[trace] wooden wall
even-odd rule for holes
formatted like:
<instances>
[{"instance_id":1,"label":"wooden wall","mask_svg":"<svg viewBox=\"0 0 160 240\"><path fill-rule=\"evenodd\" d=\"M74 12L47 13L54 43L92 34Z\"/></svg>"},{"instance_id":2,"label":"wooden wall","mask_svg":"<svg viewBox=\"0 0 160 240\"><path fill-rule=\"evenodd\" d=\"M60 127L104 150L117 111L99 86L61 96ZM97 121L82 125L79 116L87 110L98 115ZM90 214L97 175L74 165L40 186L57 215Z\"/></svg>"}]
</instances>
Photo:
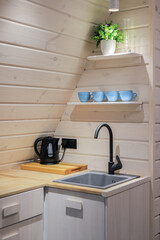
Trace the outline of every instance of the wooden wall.
<instances>
[{"instance_id":1,"label":"wooden wall","mask_svg":"<svg viewBox=\"0 0 160 240\"><path fill-rule=\"evenodd\" d=\"M158 240L160 239L160 130L159 132L160 126L160 2L159 0L155 0L154 2L153 0L153 17L154 15L153 24L153 33L154 39L153 52L154 60L153 64L154 88L154 97L153 99L154 107L153 111L154 115L154 146L153 165L153 187L154 203L153 207L154 213L153 212L154 222L154 231L155 239Z\"/></svg>"},{"instance_id":2,"label":"wooden wall","mask_svg":"<svg viewBox=\"0 0 160 240\"><path fill-rule=\"evenodd\" d=\"M126 90L131 89L139 94L138 100L143 102L142 111L138 112L122 110L115 111L111 109L108 111L86 112L76 110L73 106L68 105L63 116L62 120L58 125L56 131L56 135L59 136L74 137L78 139L78 150L67 150L65 158L65 161L72 162L78 162L87 163L89 168L107 171L108 152L109 146L108 137L108 133L104 127L101 131L98 139L94 139L94 133L98 125L102 122L107 122L112 127L114 138L114 155L118 153L120 155L123 165L121 172L144 175L150 175L149 148L149 98L151 87L150 88L149 73L150 64L149 57L150 48L149 35L149 2L138 0L134 1L120 0L120 11L111 15L110 18L113 22L123 24L123 18L130 18L130 25L128 30L129 40L129 45L132 52L143 53L143 59L141 63L136 60L130 59L125 60L93 61L87 61L86 68L79 81L77 87L70 100L72 103L78 101L77 92L80 91L89 91L98 90L102 91L113 90ZM143 41L140 39L143 35Z\"/></svg>"},{"instance_id":3,"label":"wooden wall","mask_svg":"<svg viewBox=\"0 0 160 240\"><path fill-rule=\"evenodd\" d=\"M32 159L35 157L33 148L33 144L36 138L42 135L54 134L56 128L64 111L66 103L69 100L84 69L87 56L91 54L94 45L90 41L90 35L94 23L102 21L106 18L107 8L107 3L102 1L93 0L89 1L79 0L63 0L59 1L55 0L31 0L0 0L0 93L0 165L12 163Z\"/></svg>"}]
</instances>

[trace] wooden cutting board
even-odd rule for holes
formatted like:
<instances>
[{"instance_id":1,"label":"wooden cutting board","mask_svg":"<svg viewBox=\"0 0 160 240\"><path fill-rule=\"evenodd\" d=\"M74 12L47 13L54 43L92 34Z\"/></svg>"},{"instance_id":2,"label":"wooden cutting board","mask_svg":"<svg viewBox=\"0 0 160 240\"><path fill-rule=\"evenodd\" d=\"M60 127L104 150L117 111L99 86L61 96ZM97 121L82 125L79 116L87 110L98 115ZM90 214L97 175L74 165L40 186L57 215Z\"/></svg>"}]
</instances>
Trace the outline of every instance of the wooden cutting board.
<instances>
[{"instance_id":1,"label":"wooden cutting board","mask_svg":"<svg viewBox=\"0 0 160 240\"><path fill-rule=\"evenodd\" d=\"M26 170L38 171L43 172L59 174L63 174L64 175L80 171L85 170L87 169L87 165L82 164L64 163L62 162L58 164L51 165L47 165L41 164L38 162L29 162L31 163L26 163L21 165L21 169Z\"/></svg>"}]
</instances>

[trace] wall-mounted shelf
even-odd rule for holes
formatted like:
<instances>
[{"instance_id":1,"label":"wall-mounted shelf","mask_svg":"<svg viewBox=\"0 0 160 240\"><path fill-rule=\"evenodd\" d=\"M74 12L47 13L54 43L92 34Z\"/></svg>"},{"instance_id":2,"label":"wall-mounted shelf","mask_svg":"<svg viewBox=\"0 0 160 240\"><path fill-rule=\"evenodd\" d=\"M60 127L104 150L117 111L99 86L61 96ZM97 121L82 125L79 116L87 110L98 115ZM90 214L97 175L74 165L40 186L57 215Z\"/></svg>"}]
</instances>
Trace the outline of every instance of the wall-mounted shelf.
<instances>
[{"instance_id":1,"label":"wall-mounted shelf","mask_svg":"<svg viewBox=\"0 0 160 240\"><path fill-rule=\"evenodd\" d=\"M133 101L129 102L83 102L69 102L68 105L73 105L75 106L77 111L91 111L95 112L106 111L141 111L142 109L142 102L138 102Z\"/></svg>"},{"instance_id":2,"label":"wall-mounted shelf","mask_svg":"<svg viewBox=\"0 0 160 240\"><path fill-rule=\"evenodd\" d=\"M90 61L101 61L106 60L119 59L132 58L139 57L141 60L142 55L141 54L133 53L115 53L117 54L109 55L101 55L93 56L89 56L86 58Z\"/></svg>"}]
</instances>

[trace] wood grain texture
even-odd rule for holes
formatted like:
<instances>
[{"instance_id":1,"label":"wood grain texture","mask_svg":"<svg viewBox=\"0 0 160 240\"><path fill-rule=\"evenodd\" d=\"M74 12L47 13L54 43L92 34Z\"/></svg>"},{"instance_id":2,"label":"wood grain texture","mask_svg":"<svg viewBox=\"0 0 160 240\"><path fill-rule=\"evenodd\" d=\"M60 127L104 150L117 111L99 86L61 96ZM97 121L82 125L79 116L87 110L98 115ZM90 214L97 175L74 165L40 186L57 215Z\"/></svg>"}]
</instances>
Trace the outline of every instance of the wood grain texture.
<instances>
[{"instance_id":1,"label":"wood grain texture","mask_svg":"<svg viewBox=\"0 0 160 240\"><path fill-rule=\"evenodd\" d=\"M30 163L26 163L21 165L21 169L26 170L36 171L41 172L45 172L49 173L60 174L65 175L80 171L85 170L87 169L87 165L81 164L71 164L60 162L62 163L51 165L45 165L41 164L38 162L32 162Z\"/></svg>"},{"instance_id":2,"label":"wood grain texture","mask_svg":"<svg viewBox=\"0 0 160 240\"><path fill-rule=\"evenodd\" d=\"M107 230L108 234L108 240L115 240L120 239L118 240L131 239L135 239L139 240L144 239L150 240L149 225L149 185L145 183L145 186L140 186L116 195L109 198L108 198L107 202L108 222L107 220L108 226Z\"/></svg>"},{"instance_id":3,"label":"wood grain texture","mask_svg":"<svg viewBox=\"0 0 160 240\"><path fill-rule=\"evenodd\" d=\"M0 14L2 18L6 18L10 20L29 25L42 29L43 29L56 32L65 34L76 37L82 39L87 40L89 39L92 26L89 22L82 21L67 14L62 13L56 10L51 9L35 4L32 3L28 1L19 1L21 0L16 1L16 5L14 0L2 0L1 3ZM11 7L13 11L8 11ZM57 24L52 24L55 23Z\"/></svg>"},{"instance_id":4,"label":"wood grain texture","mask_svg":"<svg viewBox=\"0 0 160 240\"><path fill-rule=\"evenodd\" d=\"M77 74L69 74L61 72L46 71L42 70L29 69L21 67L2 66L1 64L0 69L1 73L0 78L0 83L4 85L26 86L35 87L49 88L54 89L54 88L59 89L74 89L78 80L80 76Z\"/></svg>"},{"instance_id":5,"label":"wood grain texture","mask_svg":"<svg viewBox=\"0 0 160 240\"><path fill-rule=\"evenodd\" d=\"M68 90L60 90L52 89L27 87L11 86L6 86L2 85L0 89L0 93L1 97L0 96L1 103L48 103L58 103L63 104L67 102L70 98L72 93L72 91Z\"/></svg>"},{"instance_id":6,"label":"wood grain texture","mask_svg":"<svg viewBox=\"0 0 160 240\"><path fill-rule=\"evenodd\" d=\"M84 21L91 22L104 22L107 17L109 14L107 6L108 4L104 4L104 6L102 7L97 4L98 5L95 5L92 3L88 1L70 0L55 1L53 2L52 0L48 0L44 2L43 0L30 0L30 1L41 5L48 8L59 11L59 12L66 13L72 16L80 19ZM83 9L83 11L80 10Z\"/></svg>"},{"instance_id":7,"label":"wood grain texture","mask_svg":"<svg viewBox=\"0 0 160 240\"><path fill-rule=\"evenodd\" d=\"M63 34L63 32L53 32L46 30L40 29L22 24L2 19L1 18L0 23L0 40L5 43L22 46L33 48L39 50L43 50L48 52L52 52L59 53L59 54L72 56L84 58L91 54L92 53L93 43L87 42L87 41L76 38L69 36ZM67 47L66 49L66 45L65 46L64 42L67 42Z\"/></svg>"},{"instance_id":8,"label":"wood grain texture","mask_svg":"<svg viewBox=\"0 0 160 240\"><path fill-rule=\"evenodd\" d=\"M22 120L29 119L27 120L38 119L60 119L64 111L65 107L65 105L63 104L57 104L59 105L53 104L23 104L19 103L21 104L0 104L0 112L1 112L0 116L0 120Z\"/></svg>"},{"instance_id":9,"label":"wood grain texture","mask_svg":"<svg viewBox=\"0 0 160 240\"><path fill-rule=\"evenodd\" d=\"M84 59L76 58L68 56L60 55L56 53L50 53L48 52L35 50L22 47L19 47L11 45L3 44L1 42L0 46L1 58L0 57L1 63L16 66L26 67L38 69L47 70L57 71L60 72L60 71L68 73L82 73L84 69L85 60Z\"/></svg>"}]
</instances>

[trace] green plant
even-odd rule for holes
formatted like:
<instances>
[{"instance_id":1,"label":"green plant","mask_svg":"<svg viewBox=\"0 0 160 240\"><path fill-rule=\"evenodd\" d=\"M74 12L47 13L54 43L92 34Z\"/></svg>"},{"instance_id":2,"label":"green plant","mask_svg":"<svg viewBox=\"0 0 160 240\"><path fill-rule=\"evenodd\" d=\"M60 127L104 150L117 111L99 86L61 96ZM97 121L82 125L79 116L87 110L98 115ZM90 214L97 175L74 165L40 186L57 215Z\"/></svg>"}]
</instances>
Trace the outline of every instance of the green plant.
<instances>
[{"instance_id":1,"label":"green plant","mask_svg":"<svg viewBox=\"0 0 160 240\"><path fill-rule=\"evenodd\" d=\"M105 22L105 24L99 24L96 26L94 26L94 35L91 39L96 41L96 47L98 47L100 43L101 40L116 40L116 42L123 42L124 40L124 34L122 30L119 26L120 25L114 24L113 25L111 21L110 23Z\"/></svg>"}]
</instances>

